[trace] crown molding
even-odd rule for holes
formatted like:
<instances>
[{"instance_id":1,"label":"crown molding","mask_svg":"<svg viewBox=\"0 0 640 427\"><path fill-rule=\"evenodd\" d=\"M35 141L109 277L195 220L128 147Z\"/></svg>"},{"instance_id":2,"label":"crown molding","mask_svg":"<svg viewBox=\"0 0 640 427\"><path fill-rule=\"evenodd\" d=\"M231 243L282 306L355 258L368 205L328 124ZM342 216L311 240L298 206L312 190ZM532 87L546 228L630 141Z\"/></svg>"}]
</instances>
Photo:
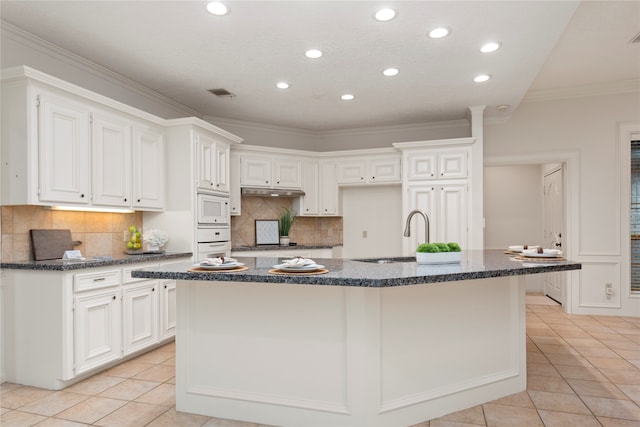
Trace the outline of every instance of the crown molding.
<instances>
[{"instance_id":1,"label":"crown molding","mask_svg":"<svg viewBox=\"0 0 640 427\"><path fill-rule=\"evenodd\" d=\"M623 80L592 84L569 87L529 91L522 100L523 103L528 102L537 102L566 99L570 99L595 96L611 95L640 92L640 79Z\"/></svg>"},{"instance_id":2,"label":"crown molding","mask_svg":"<svg viewBox=\"0 0 640 427\"><path fill-rule=\"evenodd\" d=\"M135 93L140 96L157 103L164 104L182 115L189 116L201 116L201 113L119 74L107 68L62 48L46 40L32 34L4 20L0 20L0 31L1 37L10 39L38 51L44 55L49 56L82 70L101 79L108 81L116 85L121 86Z\"/></svg>"},{"instance_id":3,"label":"crown molding","mask_svg":"<svg viewBox=\"0 0 640 427\"><path fill-rule=\"evenodd\" d=\"M314 131L269 124L212 116L203 116L203 119L217 126L231 125L240 128L256 130L273 131L290 134L320 137L327 136L356 135L363 135L374 134L384 132L392 132L414 130L426 130L448 128L460 128L469 126L469 121L465 119L446 121L418 123L357 128L337 130L319 131Z\"/></svg>"}]
</instances>

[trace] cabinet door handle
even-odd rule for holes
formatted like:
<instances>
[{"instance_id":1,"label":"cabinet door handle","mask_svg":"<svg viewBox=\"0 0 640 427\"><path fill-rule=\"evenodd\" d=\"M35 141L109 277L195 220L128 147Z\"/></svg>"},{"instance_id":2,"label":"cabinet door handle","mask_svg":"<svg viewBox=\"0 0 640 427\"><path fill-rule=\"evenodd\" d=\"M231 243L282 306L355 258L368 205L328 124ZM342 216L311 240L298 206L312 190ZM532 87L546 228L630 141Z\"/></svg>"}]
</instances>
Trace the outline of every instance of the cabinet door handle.
<instances>
[{"instance_id":1,"label":"cabinet door handle","mask_svg":"<svg viewBox=\"0 0 640 427\"><path fill-rule=\"evenodd\" d=\"M100 277L102 278L94 278L93 281L95 282L107 280L106 279L105 277Z\"/></svg>"}]
</instances>

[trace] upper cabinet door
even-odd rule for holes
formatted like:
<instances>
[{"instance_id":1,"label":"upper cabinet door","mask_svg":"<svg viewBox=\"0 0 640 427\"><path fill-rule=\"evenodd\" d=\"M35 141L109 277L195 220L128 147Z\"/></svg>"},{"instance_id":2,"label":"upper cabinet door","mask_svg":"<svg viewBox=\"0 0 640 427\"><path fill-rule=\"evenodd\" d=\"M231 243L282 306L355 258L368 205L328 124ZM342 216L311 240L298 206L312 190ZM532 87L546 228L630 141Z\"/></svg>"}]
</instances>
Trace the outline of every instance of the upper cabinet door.
<instances>
[{"instance_id":1,"label":"upper cabinet door","mask_svg":"<svg viewBox=\"0 0 640 427\"><path fill-rule=\"evenodd\" d=\"M298 159L276 158L273 161L273 187L277 188L298 189L302 189L302 161Z\"/></svg>"},{"instance_id":2,"label":"upper cabinet door","mask_svg":"<svg viewBox=\"0 0 640 427\"><path fill-rule=\"evenodd\" d=\"M271 187L272 183L272 162L270 157L262 156L247 156L243 155L241 158L241 186Z\"/></svg>"},{"instance_id":3,"label":"upper cabinet door","mask_svg":"<svg viewBox=\"0 0 640 427\"><path fill-rule=\"evenodd\" d=\"M214 186L217 191L228 193L230 190L230 146L221 142L217 142L215 148L215 184Z\"/></svg>"},{"instance_id":4,"label":"upper cabinet door","mask_svg":"<svg viewBox=\"0 0 640 427\"><path fill-rule=\"evenodd\" d=\"M373 158L368 161L368 178L370 183L379 182L383 182L387 183L396 182L401 182L401 158L399 155L393 157Z\"/></svg>"},{"instance_id":5,"label":"upper cabinet door","mask_svg":"<svg viewBox=\"0 0 640 427\"><path fill-rule=\"evenodd\" d=\"M406 158L408 163L405 167L408 169L406 171L408 180L422 180L437 179L437 156L435 152L420 152L416 153L408 153Z\"/></svg>"},{"instance_id":6,"label":"upper cabinet door","mask_svg":"<svg viewBox=\"0 0 640 427\"><path fill-rule=\"evenodd\" d=\"M131 157L131 128L130 123L120 119L97 111L93 115L92 128L92 182L93 196L92 201L94 205L125 207L131 206L131 170L132 166Z\"/></svg>"},{"instance_id":7,"label":"upper cabinet door","mask_svg":"<svg viewBox=\"0 0 640 427\"><path fill-rule=\"evenodd\" d=\"M89 174L90 154L90 112L82 106L64 98L42 93L39 97L39 175L40 201L79 204L90 204L90 178Z\"/></svg>"},{"instance_id":8,"label":"upper cabinet door","mask_svg":"<svg viewBox=\"0 0 640 427\"><path fill-rule=\"evenodd\" d=\"M337 179L338 184L346 184L363 183L367 182L367 164L366 160L353 160L346 160L338 162Z\"/></svg>"},{"instance_id":9,"label":"upper cabinet door","mask_svg":"<svg viewBox=\"0 0 640 427\"><path fill-rule=\"evenodd\" d=\"M133 208L137 209L160 210L164 208L165 199L164 190L165 167L164 158L164 139L161 133L145 126L134 126L133 133Z\"/></svg>"},{"instance_id":10,"label":"upper cabinet door","mask_svg":"<svg viewBox=\"0 0 640 427\"><path fill-rule=\"evenodd\" d=\"M215 153L215 141L212 139L204 135L199 134L195 136L196 146L197 178L197 185L199 190L208 190L210 191L214 189L215 175L215 164L216 160Z\"/></svg>"},{"instance_id":11,"label":"upper cabinet door","mask_svg":"<svg viewBox=\"0 0 640 427\"><path fill-rule=\"evenodd\" d=\"M466 178L468 174L467 162L468 156L468 151L456 151L440 153L438 155L438 159L439 163L438 167L439 171L439 177L443 179L458 178Z\"/></svg>"}]
</instances>

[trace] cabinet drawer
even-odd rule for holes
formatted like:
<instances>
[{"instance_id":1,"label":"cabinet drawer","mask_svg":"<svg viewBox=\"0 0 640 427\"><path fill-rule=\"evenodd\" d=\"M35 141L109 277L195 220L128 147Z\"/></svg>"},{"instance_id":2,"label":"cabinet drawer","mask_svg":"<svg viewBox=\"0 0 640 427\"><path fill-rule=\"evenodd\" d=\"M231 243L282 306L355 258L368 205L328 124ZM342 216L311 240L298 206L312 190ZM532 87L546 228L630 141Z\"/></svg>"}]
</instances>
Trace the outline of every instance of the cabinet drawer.
<instances>
[{"instance_id":1,"label":"cabinet drawer","mask_svg":"<svg viewBox=\"0 0 640 427\"><path fill-rule=\"evenodd\" d=\"M140 281L148 280L150 279L144 278L135 278L131 276L131 272L135 270L152 267L158 267L160 263L154 263L150 264L138 264L134 266L122 269L122 284L132 283Z\"/></svg>"},{"instance_id":2,"label":"cabinet drawer","mask_svg":"<svg viewBox=\"0 0 640 427\"><path fill-rule=\"evenodd\" d=\"M77 292L104 288L121 285L121 274L120 270L110 270L108 271L94 272L88 273L76 274L73 279L74 287L74 291Z\"/></svg>"}]
</instances>

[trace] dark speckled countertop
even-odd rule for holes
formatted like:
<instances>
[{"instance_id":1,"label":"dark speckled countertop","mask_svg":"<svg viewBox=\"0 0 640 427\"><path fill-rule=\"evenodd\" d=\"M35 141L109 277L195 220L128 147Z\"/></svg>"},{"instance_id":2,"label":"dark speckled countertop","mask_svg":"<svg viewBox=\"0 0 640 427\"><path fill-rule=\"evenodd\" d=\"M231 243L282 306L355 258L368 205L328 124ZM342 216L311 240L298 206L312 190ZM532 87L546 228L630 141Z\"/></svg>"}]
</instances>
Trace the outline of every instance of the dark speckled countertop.
<instances>
[{"instance_id":1,"label":"dark speckled countertop","mask_svg":"<svg viewBox=\"0 0 640 427\"><path fill-rule=\"evenodd\" d=\"M190 272L191 263L164 267L137 270L132 273L133 277L181 280L281 283L337 286L386 287L510 276L582 269L581 264L570 261L526 262L512 260L511 256L505 254L500 250L480 250L476 251L463 251L461 262L456 264L430 265L419 265L414 261L386 263L381 264L347 259L314 259L318 264L322 264L330 271L326 274L312 275L296 274L284 275L268 273L273 266L280 263L281 258L271 257L236 257L247 266L249 270L234 272Z\"/></svg>"},{"instance_id":2,"label":"dark speckled countertop","mask_svg":"<svg viewBox=\"0 0 640 427\"><path fill-rule=\"evenodd\" d=\"M118 256L110 257L111 259L97 257L93 258L89 257L85 260L81 261L46 260L40 261L29 261L0 263L0 268L7 269L36 270L61 271L103 267L108 266L141 263L156 261L163 261L172 259L183 258L192 256L192 252L172 252L170 253L130 255L124 254Z\"/></svg>"}]
</instances>

